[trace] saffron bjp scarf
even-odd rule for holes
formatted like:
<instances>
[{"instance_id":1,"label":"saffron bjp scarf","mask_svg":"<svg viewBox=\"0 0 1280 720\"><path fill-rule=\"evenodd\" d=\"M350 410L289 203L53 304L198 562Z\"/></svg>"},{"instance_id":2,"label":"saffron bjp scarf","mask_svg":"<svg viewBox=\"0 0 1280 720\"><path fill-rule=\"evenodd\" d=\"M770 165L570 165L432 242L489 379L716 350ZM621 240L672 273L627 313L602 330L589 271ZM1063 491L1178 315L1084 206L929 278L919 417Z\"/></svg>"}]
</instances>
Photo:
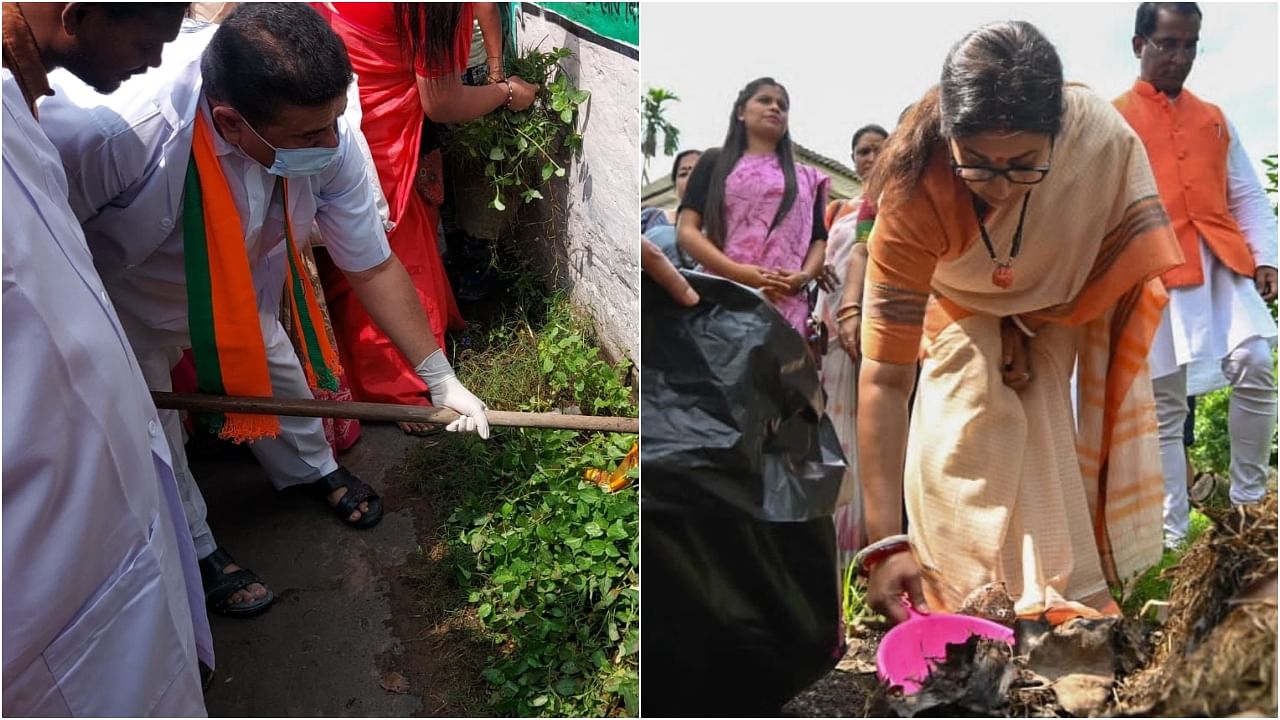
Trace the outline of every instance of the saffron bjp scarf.
<instances>
[{"instance_id":1,"label":"saffron bjp scarf","mask_svg":"<svg viewBox=\"0 0 1280 720\"><path fill-rule=\"evenodd\" d=\"M272 391L265 347L240 217L215 151L211 131L203 115L197 113L190 161L185 181L183 207L184 248L190 335L199 391L210 394L261 397L271 397ZM300 359L310 387L338 390L337 374L341 372L336 355L325 334L317 329L316 320L321 315L311 286L302 272L303 267L289 221L287 180L279 179L277 190L284 204L284 223L289 269L286 294L302 351ZM280 428L277 416L234 413L208 415L207 421L220 437L237 443L278 436Z\"/></svg>"}]
</instances>

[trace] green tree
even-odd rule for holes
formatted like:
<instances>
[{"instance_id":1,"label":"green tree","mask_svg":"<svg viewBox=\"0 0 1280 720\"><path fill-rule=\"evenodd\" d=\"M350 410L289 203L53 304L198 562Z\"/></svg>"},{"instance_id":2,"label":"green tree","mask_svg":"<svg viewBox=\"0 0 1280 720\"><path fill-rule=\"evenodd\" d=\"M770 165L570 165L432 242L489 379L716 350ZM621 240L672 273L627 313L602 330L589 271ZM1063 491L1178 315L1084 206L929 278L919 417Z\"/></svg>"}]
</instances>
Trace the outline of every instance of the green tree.
<instances>
[{"instance_id":1,"label":"green tree","mask_svg":"<svg viewBox=\"0 0 1280 720\"><path fill-rule=\"evenodd\" d=\"M643 102L643 128L642 151L644 158L643 181L646 185L649 181L648 170L650 160L657 155L657 137L660 132L663 137L663 155L672 156L678 150L679 136L679 129L670 123L664 116L664 102L680 100L676 94L660 87L650 87Z\"/></svg>"}]
</instances>

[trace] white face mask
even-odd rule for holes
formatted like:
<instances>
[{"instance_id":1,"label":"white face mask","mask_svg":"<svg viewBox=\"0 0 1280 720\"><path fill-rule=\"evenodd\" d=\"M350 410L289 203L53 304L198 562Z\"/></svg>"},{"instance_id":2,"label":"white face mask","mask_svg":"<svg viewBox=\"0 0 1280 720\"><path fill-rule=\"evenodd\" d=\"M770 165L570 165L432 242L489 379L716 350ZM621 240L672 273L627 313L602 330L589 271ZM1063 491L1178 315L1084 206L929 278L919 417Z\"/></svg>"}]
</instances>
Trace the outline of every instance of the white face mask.
<instances>
[{"instance_id":1,"label":"white face mask","mask_svg":"<svg viewBox=\"0 0 1280 720\"><path fill-rule=\"evenodd\" d=\"M302 148L277 148L263 138L242 115L240 115L245 124L260 140L274 151L275 157L274 161L268 169L268 173L282 177L292 178L313 176L325 170L335 160L340 146L330 148L324 147Z\"/></svg>"}]
</instances>

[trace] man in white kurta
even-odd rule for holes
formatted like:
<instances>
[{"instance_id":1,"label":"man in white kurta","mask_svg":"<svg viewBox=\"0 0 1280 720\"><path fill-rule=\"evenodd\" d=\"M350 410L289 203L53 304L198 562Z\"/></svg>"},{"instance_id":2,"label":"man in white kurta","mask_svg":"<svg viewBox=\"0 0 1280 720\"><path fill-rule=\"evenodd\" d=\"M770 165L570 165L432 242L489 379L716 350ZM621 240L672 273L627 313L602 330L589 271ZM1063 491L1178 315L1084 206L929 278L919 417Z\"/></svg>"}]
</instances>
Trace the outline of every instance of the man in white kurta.
<instances>
[{"instance_id":1,"label":"man in white kurta","mask_svg":"<svg viewBox=\"0 0 1280 720\"><path fill-rule=\"evenodd\" d=\"M1276 299L1277 222L1234 126L1218 108L1182 88L1199 48L1201 13L1191 4L1142 4L1137 13L1132 47L1141 64L1140 81L1116 103L1146 145L1164 204L1175 224L1187 263L1165 275L1170 298L1152 346L1150 364L1157 410L1165 486L1164 529L1166 547L1176 547L1188 534L1189 514L1183 434L1188 395L1198 396L1228 386L1232 388L1229 410L1231 501L1235 504L1257 502L1265 493L1271 444L1276 424L1276 382L1270 354L1278 332L1265 302Z\"/></svg>"},{"instance_id":2,"label":"man in white kurta","mask_svg":"<svg viewBox=\"0 0 1280 720\"><path fill-rule=\"evenodd\" d=\"M3 710L6 716L204 716L198 658L213 666L212 648L196 562L158 416L114 308L92 264L83 233L67 201L68 189L60 158L33 116L22 88L40 96L45 73L38 58L10 55L11 37L34 38L16 4L5 3L3 93ZM164 21L166 40L175 32L180 11L151 21ZM58 12L56 7L27 8L30 15ZM112 41L132 43L138 38L116 36Z\"/></svg>"},{"instance_id":3,"label":"man in white kurta","mask_svg":"<svg viewBox=\"0 0 1280 720\"><path fill-rule=\"evenodd\" d=\"M287 6L245 5L220 26L188 26L166 51L164 64L105 100L88 97L70 81L58 80L67 98L48 102L40 119L61 154L70 180L72 205L82 222L96 263L152 390L169 390L171 369L190 344L182 224L183 183L190 156L196 114L218 129L202 82L201 59L213 36L255 12L314 13L304 5ZM213 132L214 148L241 219L274 396L282 398L311 398L312 394L291 343L277 317L288 266L277 175L220 132ZM290 178L288 203L294 239L305 244L313 222L317 223L335 264L349 274L375 271L394 263L410 293L409 277L391 254L353 131L341 117L336 122L337 147L334 159L318 174ZM250 446L277 490L344 473L326 442L319 418L281 417L279 437L256 441ZM218 548L207 521L205 504L186 462L178 413L161 412L198 556L206 558ZM458 410L470 424L449 429L484 429L483 404L458 383L449 370L449 380L460 392L435 398L436 404ZM448 368L430 339L430 349L409 360L426 365L433 355ZM414 331L431 338L424 312L417 306L422 322ZM380 323L378 315L401 307L369 308ZM252 602L238 594L234 604ZM435 393L441 382L426 381Z\"/></svg>"}]
</instances>

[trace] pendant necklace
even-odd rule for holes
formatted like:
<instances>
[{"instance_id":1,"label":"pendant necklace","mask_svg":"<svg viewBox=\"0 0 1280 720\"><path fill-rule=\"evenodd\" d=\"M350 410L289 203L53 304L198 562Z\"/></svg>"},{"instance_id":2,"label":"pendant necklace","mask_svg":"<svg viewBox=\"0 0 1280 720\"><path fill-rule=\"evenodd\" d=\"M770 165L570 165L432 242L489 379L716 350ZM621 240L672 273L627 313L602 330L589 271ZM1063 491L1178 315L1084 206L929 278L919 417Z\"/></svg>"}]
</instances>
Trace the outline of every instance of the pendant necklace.
<instances>
[{"instance_id":1,"label":"pendant necklace","mask_svg":"<svg viewBox=\"0 0 1280 720\"><path fill-rule=\"evenodd\" d=\"M995 265L991 278L993 284L1002 289L1007 289L1012 286L1014 278L1012 264L1019 252L1021 247L1024 221L1031 192L1029 190L1024 197L1016 229L1012 241L1009 258L1003 262L998 259L981 214L978 195L973 195L973 206L980 230L983 242L991 260Z\"/></svg>"}]
</instances>

